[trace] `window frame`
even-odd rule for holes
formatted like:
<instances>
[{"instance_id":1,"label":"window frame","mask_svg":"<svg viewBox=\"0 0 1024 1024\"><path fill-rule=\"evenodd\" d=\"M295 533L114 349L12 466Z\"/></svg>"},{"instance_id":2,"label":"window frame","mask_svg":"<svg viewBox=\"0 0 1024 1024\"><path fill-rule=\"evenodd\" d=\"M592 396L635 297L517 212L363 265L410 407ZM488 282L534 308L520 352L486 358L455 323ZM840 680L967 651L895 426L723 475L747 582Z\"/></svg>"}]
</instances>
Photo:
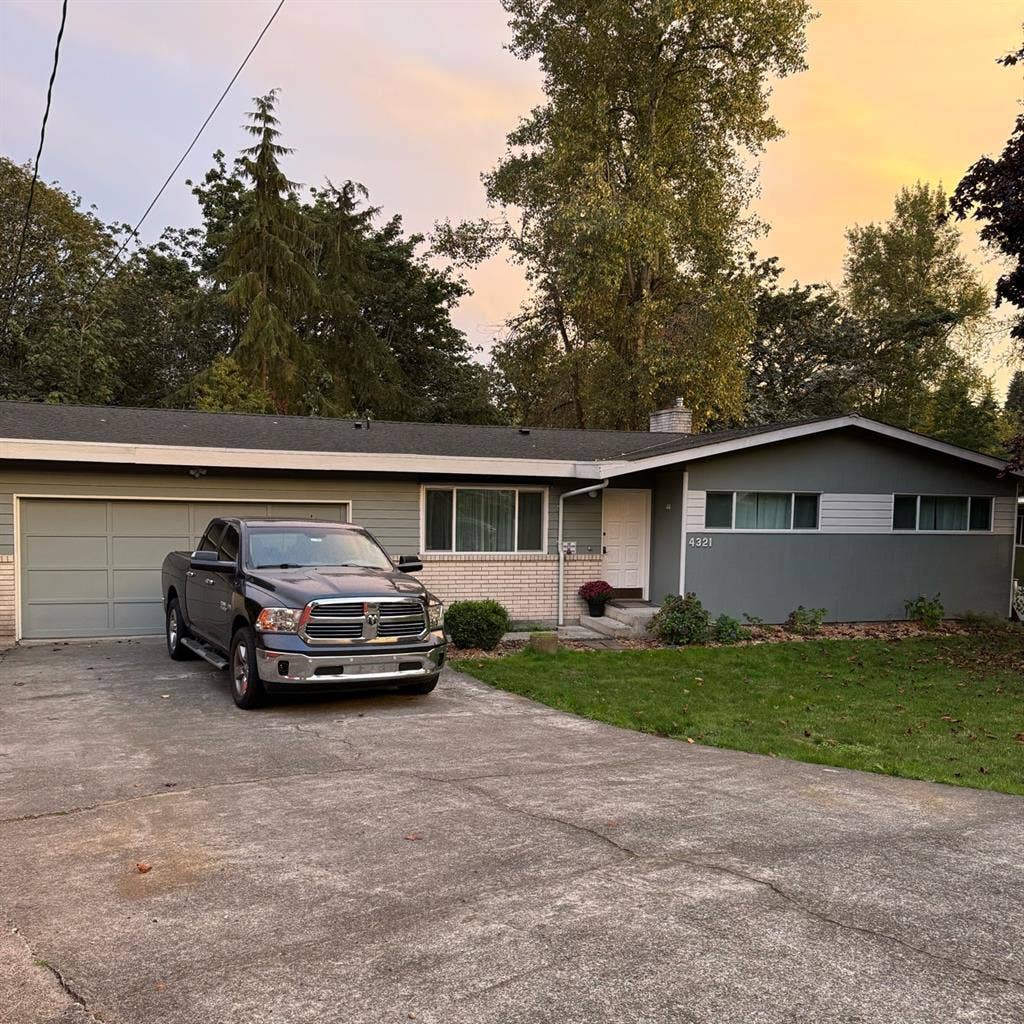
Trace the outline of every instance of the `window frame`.
<instances>
[{"instance_id":1,"label":"window frame","mask_svg":"<svg viewBox=\"0 0 1024 1024\"><path fill-rule=\"evenodd\" d=\"M890 516L890 532L897 535L954 536L973 535L980 536L993 534L995 529L995 514L996 496L979 494L957 494L925 492L921 493L901 492L893 492L892 497L892 510ZM933 498L967 499L966 527L961 530L938 530L922 529L920 525L921 501L922 497ZM906 528L897 528L894 524L896 497L915 497L915 526ZM989 502L988 526L983 529L974 529L970 527L972 507L974 500Z\"/></svg>"},{"instance_id":2,"label":"window frame","mask_svg":"<svg viewBox=\"0 0 1024 1024\"><path fill-rule=\"evenodd\" d=\"M808 490L794 491L770 489L746 490L742 493L757 494L771 494L788 495L790 499L789 508L789 525L778 529L749 527L736 528L737 490L728 491L716 489L709 489L704 492L705 500L704 524L698 532L713 533L761 534L778 535L803 534L816 534L821 532L821 500L823 492ZM706 525L707 517L707 496L711 493L732 495L731 525L727 527L710 527ZM812 527L794 527L796 499L798 497L814 497L816 501L816 525Z\"/></svg>"},{"instance_id":3,"label":"window frame","mask_svg":"<svg viewBox=\"0 0 1024 1024\"><path fill-rule=\"evenodd\" d=\"M440 483L420 484L420 551L425 555L457 555L463 557L484 559L490 557L522 554L527 555L546 555L549 550L549 487L544 485L494 484ZM459 490L514 491L515 501L513 516L513 550L493 551L463 551L455 547L457 527L457 494ZM446 548L426 548L427 535L426 522L427 492L433 490L452 491L452 508L450 546ZM541 549L519 549L519 496L521 492L538 493L542 495L541 510Z\"/></svg>"},{"instance_id":4,"label":"window frame","mask_svg":"<svg viewBox=\"0 0 1024 1024\"><path fill-rule=\"evenodd\" d=\"M1016 546L1024 546L1024 509L1018 507L1016 511L1015 524L1015 542Z\"/></svg>"}]
</instances>

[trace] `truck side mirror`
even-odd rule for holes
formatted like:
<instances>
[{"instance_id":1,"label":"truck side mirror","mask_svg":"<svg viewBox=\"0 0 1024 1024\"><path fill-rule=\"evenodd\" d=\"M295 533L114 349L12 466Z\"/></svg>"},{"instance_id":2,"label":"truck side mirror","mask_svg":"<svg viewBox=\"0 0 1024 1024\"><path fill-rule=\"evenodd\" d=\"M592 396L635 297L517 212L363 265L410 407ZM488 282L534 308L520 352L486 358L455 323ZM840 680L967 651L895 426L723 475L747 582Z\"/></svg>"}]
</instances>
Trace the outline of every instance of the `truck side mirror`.
<instances>
[{"instance_id":1,"label":"truck side mirror","mask_svg":"<svg viewBox=\"0 0 1024 1024\"><path fill-rule=\"evenodd\" d=\"M407 573L420 572L423 568L423 563L418 555L400 555L397 567L399 571Z\"/></svg>"},{"instance_id":2,"label":"truck side mirror","mask_svg":"<svg viewBox=\"0 0 1024 1024\"><path fill-rule=\"evenodd\" d=\"M199 570L209 572L234 573L238 567L234 561L221 561L217 551L193 551L190 560L190 567L195 570Z\"/></svg>"}]
</instances>

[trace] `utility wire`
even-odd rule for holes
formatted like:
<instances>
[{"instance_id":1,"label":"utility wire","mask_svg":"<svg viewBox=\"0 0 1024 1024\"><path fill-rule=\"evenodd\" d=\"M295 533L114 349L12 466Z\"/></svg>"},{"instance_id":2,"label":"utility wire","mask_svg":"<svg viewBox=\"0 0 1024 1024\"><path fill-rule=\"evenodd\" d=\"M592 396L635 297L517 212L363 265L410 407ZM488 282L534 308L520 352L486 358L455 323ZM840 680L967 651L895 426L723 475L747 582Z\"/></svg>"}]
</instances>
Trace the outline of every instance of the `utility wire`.
<instances>
[{"instance_id":1,"label":"utility wire","mask_svg":"<svg viewBox=\"0 0 1024 1024\"><path fill-rule=\"evenodd\" d=\"M111 267L120 257L128 245L137 235L140 228L196 144L235 82L245 67L284 5L285 0L279 0L274 11L237 69L182 155L175 165L138 221L101 273L99 280L106 276Z\"/></svg>"},{"instance_id":2,"label":"utility wire","mask_svg":"<svg viewBox=\"0 0 1024 1024\"><path fill-rule=\"evenodd\" d=\"M54 50L53 63L47 90L45 107L41 124L40 135L28 197L20 237L19 245L9 288L8 314L5 320L5 336L9 329L20 273L21 264L27 239L30 218L38 176L40 160L44 144L47 121L51 106L52 93L58 68L61 43L65 28L68 4L68 0L63 0L60 23Z\"/></svg>"}]
</instances>

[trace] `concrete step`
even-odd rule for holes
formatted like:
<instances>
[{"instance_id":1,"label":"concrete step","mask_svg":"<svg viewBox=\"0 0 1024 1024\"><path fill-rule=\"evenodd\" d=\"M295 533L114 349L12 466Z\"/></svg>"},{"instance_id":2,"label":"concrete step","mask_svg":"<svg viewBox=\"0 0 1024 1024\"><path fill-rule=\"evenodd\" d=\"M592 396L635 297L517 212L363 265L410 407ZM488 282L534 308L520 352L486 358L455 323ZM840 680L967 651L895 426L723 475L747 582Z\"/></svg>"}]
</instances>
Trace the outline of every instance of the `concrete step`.
<instances>
[{"instance_id":1,"label":"concrete step","mask_svg":"<svg viewBox=\"0 0 1024 1024\"><path fill-rule=\"evenodd\" d=\"M605 616L628 627L633 635L642 636L647 634L649 623L658 610L656 606L643 602L624 602L614 601L605 606Z\"/></svg>"},{"instance_id":2,"label":"concrete step","mask_svg":"<svg viewBox=\"0 0 1024 1024\"><path fill-rule=\"evenodd\" d=\"M634 635L628 625L606 616L596 617L581 614L580 625L594 632L614 638L626 638Z\"/></svg>"}]
</instances>

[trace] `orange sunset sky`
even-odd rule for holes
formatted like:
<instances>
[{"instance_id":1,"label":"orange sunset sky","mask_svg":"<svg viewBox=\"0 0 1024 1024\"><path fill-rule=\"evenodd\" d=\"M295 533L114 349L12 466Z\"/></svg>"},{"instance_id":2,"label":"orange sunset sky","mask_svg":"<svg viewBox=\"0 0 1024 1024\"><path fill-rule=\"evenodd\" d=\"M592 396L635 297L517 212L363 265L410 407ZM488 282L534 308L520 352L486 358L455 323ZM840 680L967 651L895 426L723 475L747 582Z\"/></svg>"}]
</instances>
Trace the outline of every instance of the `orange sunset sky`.
<instances>
[{"instance_id":1,"label":"orange sunset sky","mask_svg":"<svg viewBox=\"0 0 1024 1024\"><path fill-rule=\"evenodd\" d=\"M296 148L285 167L292 177L307 184L350 178L364 182L384 212L402 212L410 229L428 231L435 220L486 214L479 174L501 155L504 135L540 96L538 71L501 49L508 36L505 15L496 1L416 0L354 3L289 1L148 224L153 238L164 224L195 222L198 213L183 179L202 174L215 147L234 153L244 141L239 128L250 96L280 85L284 142ZM778 256L790 275L805 281L840 280L845 227L887 217L897 188L919 179L952 187L977 156L1000 151L1010 132L1024 90L1021 70L1001 68L994 59L1020 45L1024 12L1022 0L822 0L809 30L808 71L777 84L772 102L787 135L763 155L758 213L772 226L761 252ZM81 192L107 220L135 220L148 202L273 9L275 0L127 2L79 0L72 3L41 173ZM58 14L57 0L8 0L0 4L0 142L5 154L23 162L33 155ZM475 292L455 314L473 341L486 347L524 295L520 273L498 258L471 275ZM1006 346L997 346L986 362L1002 397L1011 370L1005 364ZM966 248L992 282L999 272L967 231Z\"/></svg>"}]
</instances>

